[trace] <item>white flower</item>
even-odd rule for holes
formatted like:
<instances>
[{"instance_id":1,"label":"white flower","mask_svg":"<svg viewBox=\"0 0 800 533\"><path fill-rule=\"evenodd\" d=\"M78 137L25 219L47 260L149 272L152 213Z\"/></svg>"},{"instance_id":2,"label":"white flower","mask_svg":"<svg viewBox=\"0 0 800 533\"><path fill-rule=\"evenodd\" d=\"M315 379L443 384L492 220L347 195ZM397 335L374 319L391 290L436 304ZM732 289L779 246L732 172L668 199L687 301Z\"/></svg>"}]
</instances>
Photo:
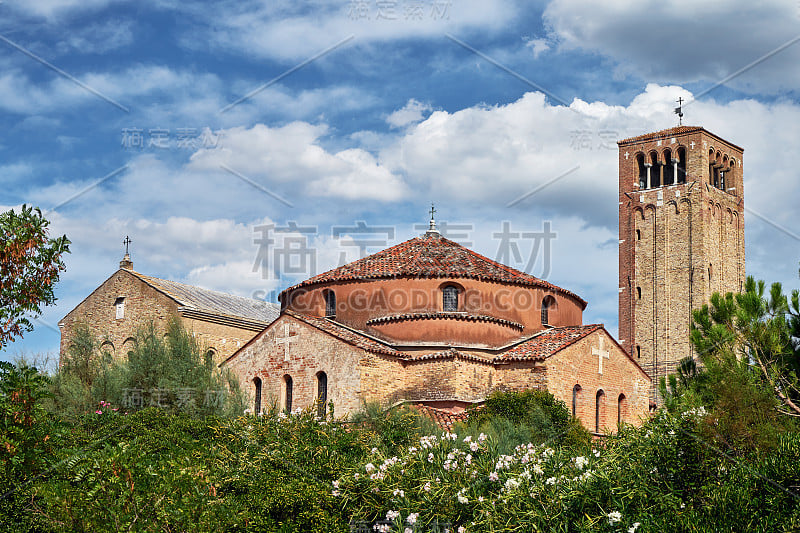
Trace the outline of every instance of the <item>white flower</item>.
<instances>
[{"instance_id":1,"label":"white flower","mask_svg":"<svg viewBox=\"0 0 800 533\"><path fill-rule=\"evenodd\" d=\"M459 526L458 531L458 533L464 533L466 532L466 528L463 526Z\"/></svg>"},{"instance_id":2,"label":"white flower","mask_svg":"<svg viewBox=\"0 0 800 533\"><path fill-rule=\"evenodd\" d=\"M410 513L406 519L406 522L411 525L415 524L419 516L419 513Z\"/></svg>"},{"instance_id":3,"label":"white flower","mask_svg":"<svg viewBox=\"0 0 800 533\"><path fill-rule=\"evenodd\" d=\"M386 520L390 521L394 521L400 514L400 512L399 511L389 510L386 515Z\"/></svg>"},{"instance_id":4,"label":"white flower","mask_svg":"<svg viewBox=\"0 0 800 533\"><path fill-rule=\"evenodd\" d=\"M431 488L431 486L430 482L426 482L424 486L423 485L423 490L426 492L430 492Z\"/></svg>"},{"instance_id":5,"label":"white flower","mask_svg":"<svg viewBox=\"0 0 800 533\"><path fill-rule=\"evenodd\" d=\"M617 511L613 511L607 514L609 525L613 525L621 521L622 517L621 513Z\"/></svg>"},{"instance_id":6,"label":"white flower","mask_svg":"<svg viewBox=\"0 0 800 533\"><path fill-rule=\"evenodd\" d=\"M373 526L373 529L379 532L380 533L390 533L391 529L391 526L387 524L377 524Z\"/></svg>"},{"instance_id":7,"label":"white flower","mask_svg":"<svg viewBox=\"0 0 800 533\"><path fill-rule=\"evenodd\" d=\"M464 496L460 493L457 496L459 503L463 504L467 504L469 500Z\"/></svg>"},{"instance_id":8,"label":"white flower","mask_svg":"<svg viewBox=\"0 0 800 533\"><path fill-rule=\"evenodd\" d=\"M375 470L375 466L371 463L368 463L365 467L366 472L369 473Z\"/></svg>"},{"instance_id":9,"label":"white flower","mask_svg":"<svg viewBox=\"0 0 800 533\"><path fill-rule=\"evenodd\" d=\"M483 502L484 501L484 497L483 496L479 496L478 499L479 502Z\"/></svg>"},{"instance_id":10,"label":"white flower","mask_svg":"<svg viewBox=\"0 0 800 533\"><path fill-rule=\"evenodd\" d=\"M472 438L472 436L467 435L463 440L463 442L467 443L471 442Z\"/></svg>"},{"instance_id":11,"label":"white flower","mask_svg":"<svg viewBox=\"0 0 800 533\"><path fill-rule=\"evenodd\" d=\"M554 485L556 482L557 481L555 477L550 477L544 482L548 485Z\"/></svg>"},{"instance_id":12,"label":"white flower","mask_svg":"<svg viewBox=\"0 0 800 533\"><path fill-rule=\"evenodd\" d=\"M404 530L404 533L413 533L413 529L408 527L407 526Z\"/></svg>"},{"instance_id":13,"label":"white flower","mask_svg":"<svg viewBox=\"0 0 800 533\"><path fill-rule=\"evenodd\" d=\"M497 472L495 471L494 471L489 474L489 480L494 482L499 480L499 476Z\"/></svg>"},{"instance_id":14,"label":"white flower","mask_svg":"<svg viewBox=\"0 0 800 533\"><path fill-rule=\"evenodd\" d=\"M542 468L539 463L537 463L532 466L534 473L536 473L538 475L542 475L544 472Z\"/></svg>"},{"instance_id":15,"label":"white flower","mask_svg":"<svg viewBox=\"0 0 800 533\"><path fill-rule=\"evenodd\" d=\"M589 462L587 458L582 456L578 456L573 459L577 468L581 470L586 466L587 466Z\"/></svg>"},{"instance_id":16,"label":"white flower","mask_svg":"<svg viewBox=\"0 0 800 533\"><path fill-rule=\"evenodd\" d=\"M469 446L469 447L472 452L476 452L479 448L479 444L476 442L471 442Z\"/></svg>"},{"instance_id":17,"label":"white flower","mask_svg":"<svg viewBox=\"0 0 800 533\"><path fill-rule=\"evenodd\" d=\"M600 451L596 450L593 450L592 452L595 456L599 458L600 456Z\"/></svg>"},{"instance_id":18,"label":"white flower","mask_svg":"<svg viewBox=\"0 0 800 533\"><path fill-rule=\"evenodd\" d=\"M635 522L628 530L628 533L634 533L641 524L639 522Z\"/></svg>"},{"instance_id":19,"label":"white flower","mask_svg":"<svg viewBox=\"0 0 800 533\"><path fill-rule=\"evenodd\" d=\"M509 478L505 483L505 490L509 491L514 489L518 487L520 483L518 479Z\"/></svg>"},{"instance_id":20,"label":"white flower","mask_svg":"<svg viewBox=\"0 0 800 533\"><path fill-rule=\"evenodd\" d=\"M400 496L402 499L404 496L404 491L401 489L396 489L393 491L393 495L396 496Z\"/></svg>"},{"instance_id":21,"label":"white flower","mask_svg":"<svg viewBox=\"0 0 800 533\"><path fill-rule=\"evenodd\" d=\"M340 495L340 491L338 490L333 490L332 492L332 496L337 497L341 496Z\"/></svg>"},{"instance_id":22,"label":"white flower","mask_svg":"<svg viewBox=\"0 0 800 533\"><path fill-rule=\"evenodd\" d=\"M338 480L334 480L332 484L334 488L338 489L339 487L339 482Z\"/></svg>"},{"instance_id":23,"label":"white flower","mask_svg":"<svg viewBox=\"0 0 800 533\"><path fill-rule=\"evenodd\" d=\"M377 447L373 447L371 450L371 454L377 454L379 451Z\"/></svg>"}]
</instances>

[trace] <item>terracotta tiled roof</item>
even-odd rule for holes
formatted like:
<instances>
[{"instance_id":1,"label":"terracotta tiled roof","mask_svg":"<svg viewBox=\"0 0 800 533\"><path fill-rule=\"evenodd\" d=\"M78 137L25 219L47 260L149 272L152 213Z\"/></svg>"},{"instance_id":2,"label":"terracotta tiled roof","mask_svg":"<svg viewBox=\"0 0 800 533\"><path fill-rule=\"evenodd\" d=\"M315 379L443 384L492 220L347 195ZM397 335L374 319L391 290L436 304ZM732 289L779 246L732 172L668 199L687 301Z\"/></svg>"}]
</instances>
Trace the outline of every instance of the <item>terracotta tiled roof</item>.
<instances>
[{"instance_id":1,"label":"terracotta tiled roof","mask_svg":"<svg viewBox=\"0 0 800 533\"><path fill-rule=\"evenodd\" d=\"M495 360L539 359L543 360L593 332L603 328L603 324L592 324L590 325L559 327L546 330L519 344L498 356Z\"/></svg>"},{"instance_id":2,"label":"terracotta tiled roof","mask_svg":"<svg viewBox=\"0 0 800 533\"><path fill-rule=\"evenodd\" d=\"M298 313L290 310L285 310L285 314L319 329L334 336L347 343L369 352L403 357L407 357L405 353L395 349L388 345L358 331L344 326L336 322L326 318L315 317Z\"/></svg>"},{"instance_id":3,"label":"terracotta tiled roof","mask_svg":"<svg viewBox=\"0 0 800 533\"><path fill-rule=\"evenodd\" d=\"M474 314L462 312L420 312L416 313L406 313L373 318L369 319L366 323L368 325L374 325L394 322L433 319L446 319L477 322L489 322L502 325L522 331L524 327L522 324L505 319L491 316Z\"/></svg>"},{"instance_id":4,"label":"terracotta tiled roof","mask_svg":"<svg viewBox=\"0 0 800 533\"><path fill-rule=\"evenodd\" d=\"M406 354L405 360L410 361L423 361L439 359L458 358L460 359L490 364L492 363L492 359L482 357L467 352L463 352L451 347L447 349L431 353L419 355Z\"/></svg>"},{"instance_id":5,"label":"terracotta tiled roof","mask_svg":"<svg viewBox=\"0 0 800 533\"><path fill-rule=\"evenodd\" d=\"M466 421L469 415L469 411L464 411L456 413L422 404L416 404L415 407L417 409L422 413L429 417L442 429L448 431L452 431L456 423Z\"/></svg>"},{"instance_id":6,"label":"terracotta tiled roof","mask_svg":"<svg viewBox=\"0 0 800 533\"><path fill-rule=\"evenodd\" d=\"M683 134L698 131L704 131L704 128L696 126L678 126L676 127L670 128L625 139L618 141L618 144L625 144L633 142L640 142L652 139L674 135Z\"/></svg>"},{"instance_id":7,"label":"terracotta tiled roof","mask_svg":"<svg viewBox=\"0 0 800 533\"><path fill-rule=\"evenodd\" d=\"M239 296L223 293L172 281L148 276L125 268L125 271L137 277L147 284L171 298L183 307L216 315L235 317L262 323L266 325L274 321L280 313L280 307L276 304Z\"/></svg>"},{"instance_id":8,"label":"terracotta tiled roof","mask_svg":"<svg viewBox=\"0 0 800 533\"><path fill-rule=\"evenodd\" d=\"M585 309L586 302L575 294L533 276L487 258L435 233L427 233L426 235L409 240L343 266L315 276L283 291L281 295L297 288L326 282L396 278L467 278L541 287L564 293L576 298Z\"/></svg>"}]
</instances>

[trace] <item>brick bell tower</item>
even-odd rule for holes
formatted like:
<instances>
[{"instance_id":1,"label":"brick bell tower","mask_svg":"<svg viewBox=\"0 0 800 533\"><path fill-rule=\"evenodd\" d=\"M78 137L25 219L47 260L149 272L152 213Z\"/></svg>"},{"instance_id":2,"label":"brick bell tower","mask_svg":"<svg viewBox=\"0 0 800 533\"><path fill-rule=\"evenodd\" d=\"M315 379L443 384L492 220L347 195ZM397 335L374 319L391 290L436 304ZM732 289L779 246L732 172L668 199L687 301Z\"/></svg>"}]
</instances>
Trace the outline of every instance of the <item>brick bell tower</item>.
<instances>
[{"instance_id":1,"label":"brick bell tower","mask_svg":"<svg viewBox=\"0 0 800 533\"><path fill-rule=\"evenodd\" d=\"M675 371L676 363L685 357L695 355L689 339L691 311L707 303L712 293L740 292L745 278L743 162L743 149L699 127L680 126L619 141L619 335L621 344L653 379L652 400L661 377Z\"/></svg>"}]
</instances>

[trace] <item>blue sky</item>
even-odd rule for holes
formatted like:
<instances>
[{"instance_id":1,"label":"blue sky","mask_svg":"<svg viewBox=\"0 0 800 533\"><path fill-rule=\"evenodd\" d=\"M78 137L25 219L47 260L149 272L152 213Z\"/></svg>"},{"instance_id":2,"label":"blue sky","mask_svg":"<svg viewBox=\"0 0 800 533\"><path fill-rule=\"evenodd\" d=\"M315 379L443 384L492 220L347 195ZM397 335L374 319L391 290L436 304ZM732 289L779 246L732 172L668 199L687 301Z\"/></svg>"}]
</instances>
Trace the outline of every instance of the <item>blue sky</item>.
<instances>
[{"instance_id":1,"label":"blue sky","mask_svg":"<svg viewBox=\"0 0 800 533\"><path fill-rule=\"evenodd\" d=\"M266 297L300 279L416 235L434 201L439 222L449 224L474 249L576 292L590 302L583 321L605 323L613 334L617 327L617 139L674 126L674 100L687 99L684 123L701 126L745 148L747 274L796 288L800 243L796 226L800 186L796 177L800 114L800 4L789 2L637 2L562 0L541 3L413 0L318 2L212 2L79 0L5 1L0 4L0 203L3 211L27 202L47 210L54 234L67 234L74 244L57 290L58 304L46 310L34 331L7 347L0 359L58 351L57 322L116 269L123 253L122 240L129 234L135 269L147 274L249 296ZM546 226L556 235L534 255L536 237ZM514 238L502 240L504 226Z\"/></svg>"}]
</instances>

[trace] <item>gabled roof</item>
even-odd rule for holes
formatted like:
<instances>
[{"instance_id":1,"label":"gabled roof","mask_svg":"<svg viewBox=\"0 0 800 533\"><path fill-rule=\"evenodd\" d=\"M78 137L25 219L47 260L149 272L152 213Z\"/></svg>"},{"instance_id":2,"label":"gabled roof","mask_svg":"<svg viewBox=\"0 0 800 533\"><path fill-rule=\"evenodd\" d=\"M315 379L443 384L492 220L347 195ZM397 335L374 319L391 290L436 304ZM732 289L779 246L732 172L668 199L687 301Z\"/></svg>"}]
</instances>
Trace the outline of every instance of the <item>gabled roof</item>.
<instances>
[{"instance_id":1,"label":"gabled roof","mask_svg":"<svg viewBox=\"0 0 800 533\"><path fill-rule=\"evenodd\" d=\"M347 343L369 352L404 357L406 354L390 346L389 344L381 342L374 338L358 331L344 326L339 323L327 318L316 317L302 314L286 309L285 314L306 323L331 335Z\"/></svg>"},{"instance_id":2,"label":"gabled roof","mask_svg":"<svg viewBox=\"0 0 800 533\"><path fill-rule=\"evenodd\" d=\"M591 324L589 325L558 327L545 330L499 355L495 360L516 360L527 359L543 360L592 333L603 328L603 324Z\"/></svg>"},{"instance_id":3,"label":"gabled roof","mask_svg":"<svg viewBox=\"0 0 800 533\"><path fill-rule=\"evenodd\" d=\"M170 298L183 307L192 310L215 315L234 317L262 323L266 325L272 322L279 316L280 307L276 304L210 290L173 281L147 276L129 269L122 269Z\"/></svg>"},{"instance_id":4,"label":"gabled roof","mask_svg":"<svg viewBox=\"0 0 800 533\"><path fill-rule=\"evenodd\" d=\"M423 236L414 238L353 262L313 277L283 291L281 297L288 292L298 288L327 282L400 278L467 278L540 287L564 293L578 300L585 309L586 302L575 294L528 274L497 262L468 249L434 232L428 232Z\"/></svg>"}]
</instances>

